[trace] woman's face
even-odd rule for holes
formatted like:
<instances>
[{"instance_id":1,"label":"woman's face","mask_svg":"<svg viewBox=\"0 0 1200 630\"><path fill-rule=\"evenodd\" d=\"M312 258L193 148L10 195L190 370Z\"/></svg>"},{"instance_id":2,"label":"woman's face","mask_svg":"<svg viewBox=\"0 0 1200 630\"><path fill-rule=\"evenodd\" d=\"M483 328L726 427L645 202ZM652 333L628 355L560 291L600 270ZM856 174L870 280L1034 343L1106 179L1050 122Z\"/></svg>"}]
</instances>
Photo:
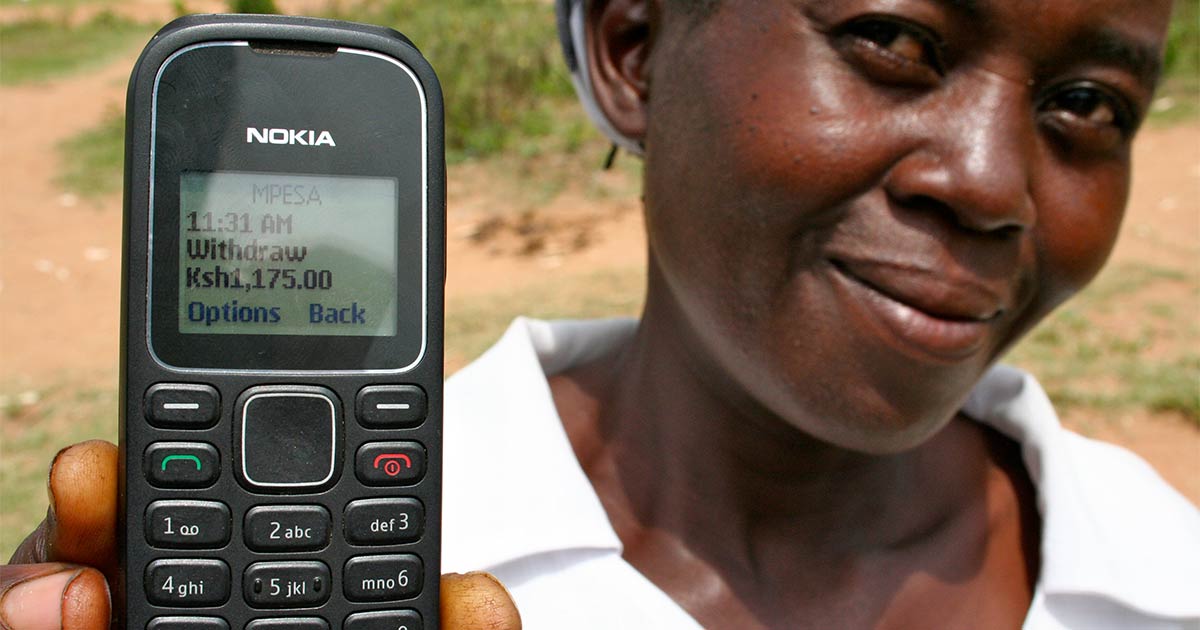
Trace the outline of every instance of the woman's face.
<instances>
[{"instance_id":1,"label":"woman's face","mask_svg":"<svg viewBox=\"0 0 1200 630\"><path fill-rule=\"evenodd\" d=\"M752 401L817 438L857 450L888 453L920 443L948 421L987 366L1036 322L1089 281L1103 265L1118 231L1129 187L1130 141L1152 97L1170 0L725 0L710 17L675 16L667 2L649 61L645 146L647 220L656 280L652 285L647 314L676 313L702 364L715 368Z\"/></svg>"}]
</instances>

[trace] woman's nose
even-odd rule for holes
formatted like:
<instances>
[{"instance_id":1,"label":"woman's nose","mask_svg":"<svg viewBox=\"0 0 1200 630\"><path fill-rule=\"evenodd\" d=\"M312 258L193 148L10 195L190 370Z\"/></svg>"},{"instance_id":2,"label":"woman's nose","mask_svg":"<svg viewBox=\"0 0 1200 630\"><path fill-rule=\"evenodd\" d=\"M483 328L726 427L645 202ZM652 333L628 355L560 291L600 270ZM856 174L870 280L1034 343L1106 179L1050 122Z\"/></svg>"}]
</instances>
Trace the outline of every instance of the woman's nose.
<instances>
[{"instance_id":1,"label":"woman's nose","mask_svg":"<svg viewBox=\"0 0 1200 630\"><path fill-rule=\"evenodd\" d=\"M989 73L979 73L944 95L936 106L927 108L918 121L913 121L914 131L923 135L913 151L897 162L888 176L886 187L890 195L900 203L922 206L934 205L947 211L958 225L970 231L991 234L1023 231L1035 225L1036 215L1032 192L1035 162L1039 154L1036 120L1029 86L1023 82Z\"/></svg>"}]
</instances>

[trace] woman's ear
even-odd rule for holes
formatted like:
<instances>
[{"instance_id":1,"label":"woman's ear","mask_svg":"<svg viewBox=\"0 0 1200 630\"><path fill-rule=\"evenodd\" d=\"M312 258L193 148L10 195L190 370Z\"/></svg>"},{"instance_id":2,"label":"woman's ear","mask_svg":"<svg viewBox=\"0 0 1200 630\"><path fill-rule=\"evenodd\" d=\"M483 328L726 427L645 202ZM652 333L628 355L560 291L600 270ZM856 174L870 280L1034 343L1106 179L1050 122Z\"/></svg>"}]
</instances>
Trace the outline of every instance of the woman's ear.
<instances>
[{"instance_id":1,"label":"woman's ear","mask_svg":"<svg viewBox=\"0 0 1200 630\"><path fill-rule=\"evenodd\" d=\"M645 136L647 117L646 107L649 93L649 61L654 31L652 21L657 9L654 5L655 0L593 0L586 21L589 72L596 103L614 128L623 135L640 143Z\"/></svg>"}]
</instances>

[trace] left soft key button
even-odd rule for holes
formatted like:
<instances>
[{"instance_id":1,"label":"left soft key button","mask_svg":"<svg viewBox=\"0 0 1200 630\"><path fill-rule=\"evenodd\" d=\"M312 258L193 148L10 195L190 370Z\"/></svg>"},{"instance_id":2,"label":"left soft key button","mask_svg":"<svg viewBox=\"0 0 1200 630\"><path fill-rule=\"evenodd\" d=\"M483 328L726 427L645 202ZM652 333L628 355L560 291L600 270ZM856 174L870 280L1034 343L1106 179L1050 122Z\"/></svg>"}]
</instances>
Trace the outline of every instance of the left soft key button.
<instances>
[{"instance_id":1,"label":"left soft key button","mask_svg":"<svg viewBox=\"0 0 1200 630\"><path fill-rule=\"evenodd\" d=\"M144 457L144 472L151 485L161 488L187 488L192 489L209 487L215 483L220 474L220 459L217 449L210 444L198 442L157 442L147 447Z\"/></svg>"},{"instance_id":2,"label":"left soft key button","mask_svg":"<svg viewBox=\"0 0 1200 630\"><path fill-rule=\"evenodd\" d=\"M150 387L145 394L144 408L145 416L152 426L167 429L195 430L211 428L218 422L220 411L220 397L218 391L212 386L200 384L160 383Z\"/></svg>"}]
</instances>

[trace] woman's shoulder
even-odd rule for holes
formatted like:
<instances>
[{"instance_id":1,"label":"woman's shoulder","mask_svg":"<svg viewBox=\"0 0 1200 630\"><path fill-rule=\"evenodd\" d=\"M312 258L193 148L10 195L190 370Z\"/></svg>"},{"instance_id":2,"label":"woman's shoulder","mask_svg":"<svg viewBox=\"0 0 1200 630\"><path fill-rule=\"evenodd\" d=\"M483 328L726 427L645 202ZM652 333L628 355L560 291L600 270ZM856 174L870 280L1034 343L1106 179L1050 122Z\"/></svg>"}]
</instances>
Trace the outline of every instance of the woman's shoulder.
<instances>
[{"instance_id":1,"label":"woman's shoulder","mask_svg":"<svg viewBox=\"0 0 1200 630\"><path fill-rule=\"evenodd\" d=\"M1088 611L1117 610L1147 619L1176 620L1191 628L1200 623L1200 548L1200 511L1168 483L1144 459L1119 446L1082 436L1062 426L1047 394L1031 375L1013 367L997 366L987 373L972 393L963 410L968 417L997 429L1019 444L1025 466L1037 490L1038 509L1042 520L1042 562L1039 588L1047 609L1064 618L1073 617L1096 620ZM1046 627L1085 627L1077 623Z\"/></svg>"}]
</instances>

